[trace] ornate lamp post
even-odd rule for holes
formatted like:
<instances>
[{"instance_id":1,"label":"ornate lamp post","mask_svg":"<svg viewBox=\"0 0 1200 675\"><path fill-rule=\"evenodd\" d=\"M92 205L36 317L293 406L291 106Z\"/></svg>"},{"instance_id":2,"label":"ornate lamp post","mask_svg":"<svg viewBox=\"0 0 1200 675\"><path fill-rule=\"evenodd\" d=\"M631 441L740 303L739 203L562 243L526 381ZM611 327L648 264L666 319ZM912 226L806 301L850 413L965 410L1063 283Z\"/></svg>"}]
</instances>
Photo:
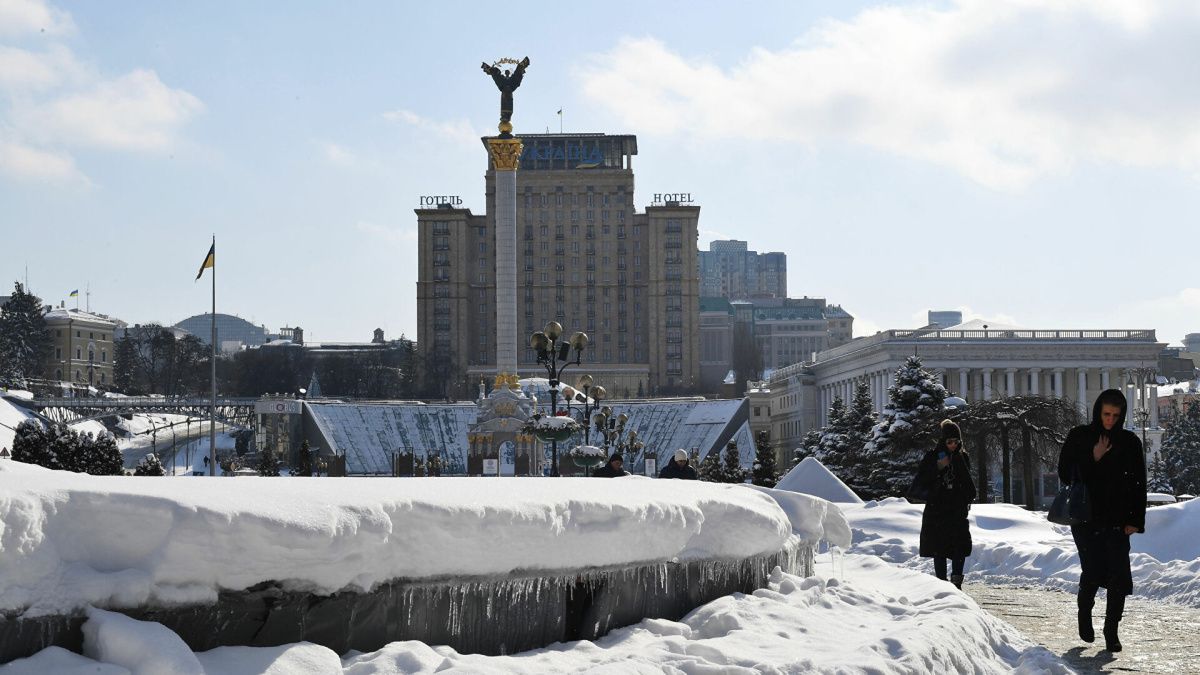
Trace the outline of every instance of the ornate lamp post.
<instances>
[{"instance_id":1,"label":"ornate lamp post","mask_svg":"<svg viewBox=\"0 0 1200 675\"><path fill-rule=\"evenodd\" d=\"M568 341L560 341L563 330L558 322L552 321L547 323L543 330L532 334L530 338L530 345L537 353L537 363L547 370L551 403L551 416L557 416L557 399L561 373L568 365L581 363L581 356L588 343L588 336L581 332L574 332ZM557 450L557 440L552 442L551 476L559 477Z\"/></svg>"},{"instance_id":2,"label":"ornate lamp post","mask_svg":"<svg viewBox=\"0 0 1200 675\"><path fill-rule=\"evenodd\" d=\"M1127 385L1134 388L1135 401L1131 402L1130 409L1134 422L1140 427L1141 431L1143 452L1149 454L1150 450L1147 446L1147 427L1149 423L1151 414L1149 405L1157 405L1157 401L1149 401L1148 384L1153 381L1156 375L1156 369L1152 367L1139 367L1127 369Z\"/></svg>"},{"instance_id":3,"label":"ornate lamp post","mask_svg":"<svg viewBox=\"0 0 1200 675\"><path fill-rule=\"evenodd\" d=\"M585 432L585 444L590 445L590 432L591 426L589 422L592 410L599 405L600 401L606 397L606 389L601 386L593 386L593 377L586 374L580 377L577 382L577 388L582 390L582 398L575 397L584 404L582 422Z\"/></svg>"},{"instance_id":4,"label":"ornate lamp post","mask_svg":"<svg viewBox=\"0 0 1200 675\"><path fill-rule=\"evenodd\" d=\"M626 413L620 413L614 417L612 409L608 406L604 406L592 419L598 431L603 434L606 453L611 448L622 454L630 453L629 464L632 465L644 447L644 443L638 438L637 430L630 429L626 434L626 427L629 417Z\"/></svg>"}]
</instances>

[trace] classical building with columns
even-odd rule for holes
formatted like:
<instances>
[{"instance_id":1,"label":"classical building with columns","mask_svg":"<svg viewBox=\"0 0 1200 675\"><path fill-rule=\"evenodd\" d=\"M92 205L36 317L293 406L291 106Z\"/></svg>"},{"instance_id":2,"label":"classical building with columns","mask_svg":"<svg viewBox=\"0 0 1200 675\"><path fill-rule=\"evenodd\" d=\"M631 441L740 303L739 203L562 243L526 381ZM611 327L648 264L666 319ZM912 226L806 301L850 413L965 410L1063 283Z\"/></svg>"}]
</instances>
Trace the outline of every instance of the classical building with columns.
<instances>
[{"instance_id":1,"label":"classical building with columns","mask_svg":"<svg viewBox=\"0 0 1200 675\"><path fill-rule=\"evenodd\" d=\"M817 353L815 361L795 364L774 371L768 379L750 386L751 422L754 431L767 430L782 460L797 447L806 431L826 425L829 406L837 396L849 402L858 382L868 383L876 410L881 412L888 399L888 389L899 366L911 355L921 356L924 366L938 376L946 388L969 402L1016 395L1047 395L1072 400L1083 413L1090 415L1092 403L1101 391L1110 387L1124 390L1132 410L1148 406L1148 428L1158 428L1157 385L1153 378L1144 378L1145 368L1154 366L1163 347L1152 330L1105 329L1099 330L1033 330L987 326L977 321L945 329L889 330Z\"/></svg>"}]
</instances>

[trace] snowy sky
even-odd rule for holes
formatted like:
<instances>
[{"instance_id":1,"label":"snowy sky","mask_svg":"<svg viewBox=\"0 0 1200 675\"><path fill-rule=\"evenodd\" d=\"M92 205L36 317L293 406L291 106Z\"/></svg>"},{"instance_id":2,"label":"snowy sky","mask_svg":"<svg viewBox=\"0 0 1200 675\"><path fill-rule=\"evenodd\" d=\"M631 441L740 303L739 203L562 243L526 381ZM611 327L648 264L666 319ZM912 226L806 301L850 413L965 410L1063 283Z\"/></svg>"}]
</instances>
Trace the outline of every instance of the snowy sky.
<instances>
[{"instance_id":1,"label":"snowy sky","mask_svg":"<svg viewBox=\"0 0 1200 675\"><path fill-rule=\"evenodd\" d=\"M1173 241L1189 242L1187 219L1200 205L1200 7L1190 2L1129 3L1122 0L758 3L610 2L601 10L561 3L513 3L507 18L473 5L442 3L107 3L0 0L0 277L6 289L28 269L33 291L54 303L91 284L92 308L133 322L175 322L209 307L208 282L192 282L213 233L218 237L218 308L275 328L299 324L313 340L368 340L377 325L393 336L415 334L415 208L422 194L457 194L480 214L485 160L478 136L494 132L499 96L478 63L528 55L533 63L515 101L517 132L557 131L561 106L564 130L637 134L638 209L656 192L690 191L701 206L701 247L714 238L748 238L752 248L788 253L790 294L828 297L856 316L856 334L923 324L925 310L962 308L971 317L1040 328L1156 328L1168 343L1200 329L1200 283Z\"/></svg>"}]
</instances>

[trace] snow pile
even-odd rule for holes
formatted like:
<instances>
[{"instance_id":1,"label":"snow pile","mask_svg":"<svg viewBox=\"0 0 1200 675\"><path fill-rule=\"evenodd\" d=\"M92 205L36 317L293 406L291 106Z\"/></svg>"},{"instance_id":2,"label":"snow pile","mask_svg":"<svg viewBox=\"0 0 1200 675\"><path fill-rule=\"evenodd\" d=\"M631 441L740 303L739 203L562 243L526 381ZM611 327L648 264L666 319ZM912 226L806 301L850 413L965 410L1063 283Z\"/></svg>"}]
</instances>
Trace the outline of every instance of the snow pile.
<instances>
[{"instance_id":1,"label":"snow pile","mask_svg":"<svg viewBox=\"0 0 1200 675\"><path fill-rule=\"evenodd\" d=\"M465 655L445 646L430 646L417 641L394 642L373 653L349 653L343 661L326 648L306 643L267 648L225 647L194 655L207 672L234 675L260 673L374 675L452 671L484 674L590 672L627 673L761 673L765 672L872 673L1072 673L1056 656L979 608L968 596L927 575L897 568L867 557L850 555L844 561L844 580L833 578L827 562L818 566L818 577L801 578L774 570L768 588L721 598L695 610L680 621L648 619L595 640L563 643L508 656ZM145 652L161 649L190 666L165 638L155 636L154 625L124 619L141 630ZM123 644L104 651L114 653L137 642L124 625ZM54 647L16 665L61 655ZM111 621L109 613L90 613L85 632L93 621Z\"/></svg>"},{"instance_id":2,"label":"snow pile","mask_svg":"<svg viewBox=\"0 0 1200 675\"><path fill-rule=\"evenodd\" d=\"M66 611L80 606L125 607L147 603L210 602L221 589L240 590L268 580L319 593L367 589L391 579L505 575L522 570L553 571L673 560L738 559L780 550L791 535L793 524L772 498L741 486L634 478L619 481L456 478L420 479L290 478L245 478L214 480L85 476L6 461L0 465L0 611L27 610L30 615ZM807 527L816 534L820 521Z\"/></svg>"},{"instance_id":3,"label":"snow pile","mask_svg":"<svg viewBox=\"0 0 1200 675\"><path fill-rule=\"evenodd\" d=\"M792 524L793 533L803 540L811 542L823 541L833 546L848 548L853 540L848 522L840 509L829 501L810 495L746 484L745 487L755 489L771 496L779 505L787 515Z\"/></svg>"},{"instance_id":4,"label":"snow pile","mask_svg":"<svg viewBox=\"0 0 1200 675\"><path fill-rule=\"evenodd\" d=\"M0 396L0 448L8 448L11 452L16 427L22 422L33 417L25 409L15 405L7 399L14 392L6 392L4 396Z\"/></svg>"},{"instance_id":5,"label":"snow pile","mask_svg":"<svg viewBox=\"0 0 1200 675\"><path fill-rule=\"evenodd\" d=\"M966 576L998 583L1033 583L1074 592L1081 569L1069 527L1048 523L1044 512L1031 512L1011 504L973 504L969 519L975 549L966 566ZM1131 561L1135 595L1200 607L1200 500L1147 509L1146 534L1134 534L1131 539ZM933 563L917 556L923 506L910 504L903 499L891 498L880 501L841 507L854 532L852 551L870 554L909 568L929 570Z\"/></svg>"},{"instance_id":6,"label":"snow pile","mask_svg":"<svg viewBox=\"0 0 1200 675\"><path fill-rule=\"evenodd\" d=\"M863 500L856 495L850 488L819 461L812 457L807 457L790 470L776 485L776 489L812 495L836 503L862 504Z\"/></svg>"}]
</instances>

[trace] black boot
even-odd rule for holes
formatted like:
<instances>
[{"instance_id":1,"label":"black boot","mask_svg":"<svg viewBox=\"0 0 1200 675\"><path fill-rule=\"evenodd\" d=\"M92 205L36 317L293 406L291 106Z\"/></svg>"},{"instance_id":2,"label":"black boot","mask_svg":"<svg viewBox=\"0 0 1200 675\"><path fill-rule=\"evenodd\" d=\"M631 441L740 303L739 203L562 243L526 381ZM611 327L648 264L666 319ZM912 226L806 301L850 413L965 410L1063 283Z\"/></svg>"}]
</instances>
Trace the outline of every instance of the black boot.
<instances>
[{"instance_id":1,"label":"black boot","mask_svg":"<svg viewBox=\"0 0 1200 675\"><path fill-rule=\"evenodd\" d=\"M961 590L964 577L962 574L954 574L950 576L950 580L957 589Z\"/></svg>"},{"instance_id":2,"label":"black boot","mask_svg":"<svg viewBox=\"0 0 1200 675\"><path fill-rule=\"evenodd\" d=\"M1103 633L1105 638L1106 650L1110 652L1120 652L1123 648L1118 636L1118 626L1123 614L1125 602L1125 594L1114 592L1109 591Z\"/></svg>"},{"instance_id":3,"label":"black boot","mask_svg":"<svg viewBox=\"0 0 1200 675\"><path fill-rule=\"evenodd\" d=\"M1096 588L1092 588L1080 587L1077 598L1078 612L1078 628L1079 636L1085 643L1094 643L1095 637L1092 621L1092 612L1095 600Z\"/></svg>"}]
</instances>

